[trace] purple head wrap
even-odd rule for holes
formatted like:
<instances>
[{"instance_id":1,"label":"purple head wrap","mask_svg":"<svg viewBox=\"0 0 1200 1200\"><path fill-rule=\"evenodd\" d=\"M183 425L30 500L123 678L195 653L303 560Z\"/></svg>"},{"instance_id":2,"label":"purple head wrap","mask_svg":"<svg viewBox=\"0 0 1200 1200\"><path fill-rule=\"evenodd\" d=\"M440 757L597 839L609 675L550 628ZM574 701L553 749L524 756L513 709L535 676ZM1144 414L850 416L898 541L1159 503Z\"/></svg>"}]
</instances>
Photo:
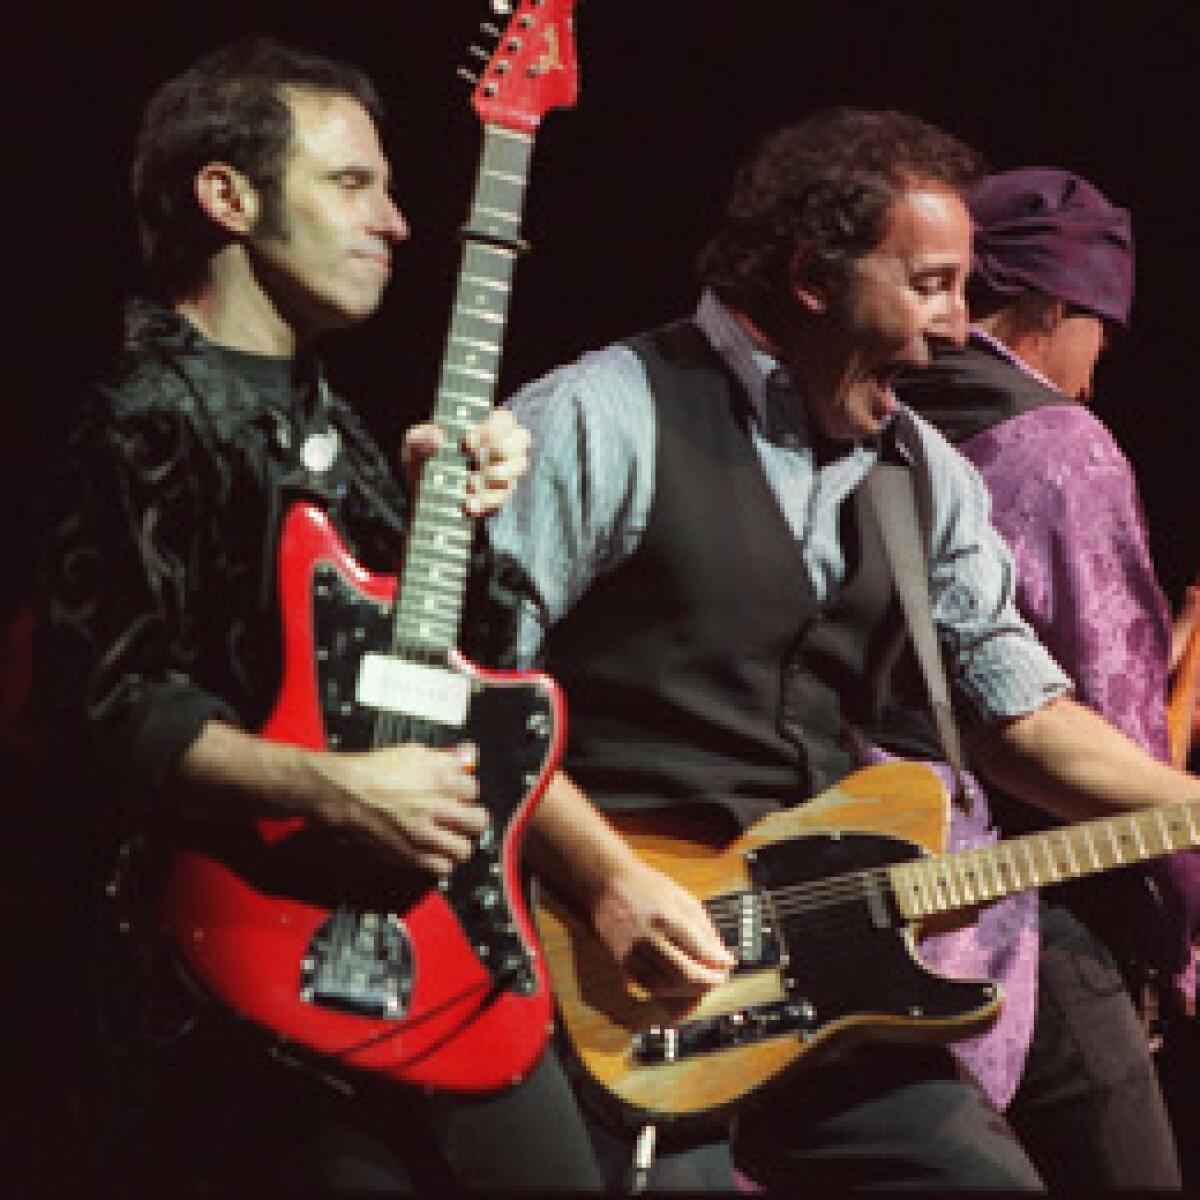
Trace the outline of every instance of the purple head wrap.
<instances>
[{"instance_id":1,"label":"purple head wrap","mask_svg":"<svg viewBox=\"0 0 1200 1200\"><path fill-rule=\"evenodd\" d=\"M1095 187L1081 177L1059 169L1031 167L1002 172L985 177L970 189L967 200L975 223L974 256L969 295L974 303L994 307L1028 290L1037 291L1127 327L1133 298L1134 254L1129 211L1111 204Z\"/></svg>"}]
</instances>

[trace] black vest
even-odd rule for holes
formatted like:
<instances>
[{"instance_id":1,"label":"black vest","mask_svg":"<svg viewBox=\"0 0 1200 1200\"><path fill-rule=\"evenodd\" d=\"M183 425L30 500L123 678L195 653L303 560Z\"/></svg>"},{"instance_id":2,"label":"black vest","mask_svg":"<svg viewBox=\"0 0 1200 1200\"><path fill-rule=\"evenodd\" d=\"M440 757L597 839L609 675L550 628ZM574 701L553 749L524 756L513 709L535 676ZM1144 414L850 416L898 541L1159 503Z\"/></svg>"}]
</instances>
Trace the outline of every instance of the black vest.
<instances>
[{"instance_id":1,"label":"black vest","mask_svg":"<svg viewBox=\"0 0 1200 1200\"><path fill-rule=\"evenodd\" d=\"M940 431L952 444L957 445L994 425L1043 405L1073 403L1068 398L1017 367L988 344L973 340L963 347L938 344L931 365L901 377L895 386L898 396Z\"/></svg>"},{"instance_id":2,"label":"black vest","mask_svg":"<svg viewBox=\"0 0 1200 1200\"><path fill-rule=\"evenodd\" d=\"M598 580L547 640L547 665L566 691L569 719L567 769L602 807L626 809L673 803L716 802L746 823L782 804L794 804L837 781L855 765L841 738L843 720L870 725L876 669L898 624L898 612L875 521L858 492L843 506L840 520L847 578L837 601L823 611L813 597L794 536L767 482L749 435L750 401L696 327L688 321L638 337L631 344L645 365L658 418L654 497L643 540L632 557Z\"/></svg>"}]
</instances>

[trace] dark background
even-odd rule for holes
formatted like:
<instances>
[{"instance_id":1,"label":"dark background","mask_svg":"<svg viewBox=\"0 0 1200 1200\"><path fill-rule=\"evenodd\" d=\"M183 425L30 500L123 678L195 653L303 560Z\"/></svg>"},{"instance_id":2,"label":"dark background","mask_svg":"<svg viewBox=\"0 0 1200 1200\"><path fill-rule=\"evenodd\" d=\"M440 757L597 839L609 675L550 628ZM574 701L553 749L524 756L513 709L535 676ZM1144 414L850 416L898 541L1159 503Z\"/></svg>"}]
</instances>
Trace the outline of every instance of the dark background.
<instances>
[{"instance_id":1,"label":"dark background","mask_svg":"<svg viewBox=\"0 0 1200 1200\"><path fill-rule=\"evenodd\" d=\"M1152 0L1100 6L1063 0L989 7L963 3L833 0L827 4L658 0L581 0L577 15L583 89L576 110L550 114L538 138L525 229L535 251L519 266L501 392L579 351L684 311L694 303L691 261L721 202L733 166L757 135L818 105L845 102L910 108L977 145L997 167L1047 163L1076 169L1133 211L1139 254L1134 329L1101 364L1096 407L1126 448L1139 474L1163 582L1174 604L1199 565L1194 450L1200 420L1192 394L1194 344L1191 285L1200 262L1196 247L1195 84L1200 68L1200 5L1191 0ZM36 4L19 16L6 18L15 89L5 117L18 138L6 186L18 219L8 221L18 311L8 357L23 385L9 395L10 430L3 449L6 487L23 504L66 399L102 365L116 335L121 295L138 280L124 183L140 106L149 90L207 48L246 32L265 31L361 63L377 81L386 99L399 198L414 230L382 312L367 328L329 343L333 373L386 438L429 410L458 254L455 236L473 184L479 129L457 72L480 20L491 16L487 0L342 0L335 4L154 0Z\"/></svg>"},{"instance_id":2,"label":"dark background","mask_svg":"<svg viewBox=\"0 0 1200 1200\"><path fill-rule=\"evenodd\" d=\"M577 110L550 114L538 139L525 228L535 251L519 265L501 393L582 350L689 310L695 301L691 259L717 213L734 164L758 135L817 106L842 102L910 108L984 150L996 168L1043 163L1073 168L1133 210L1139 255L1134 327L1101 364L1096 407L1126 448L1141 482L1160 577L1174 606L1200 565L1198 410L1192 391L1196 350L1193 285L1200 263L1196 239L1195 88L1200 69L1200 5L1193 0L1126 0L1116 7L1057 0L999 5L888 0L719 4L709 0L583 0L577 21L583 88ZM29 0L4 18L4 189L8 201L3 254L10 307L4 358L4 436L0 438L0 498L9 521L0 611L7 624L26 590L36 542L32 497L60 438L68 402L103 368L116 343L123 294L137 284L135 241L124 192L131 145L146 94L200 53L243 33L267 32L361 64L386 97L399 200L414 230L382 311L369 325L328 344L334 376L386 442L430 409L458 257L455 235L472 189L480 133L457 69L488 6L483 0L350 0L318 5L241 0L113 0L72 3ZM57 886L53 846L35 854L56 815L43 810L29 748L4 727L5 832L24 868L8 881L1 927L8 947L32 947L35 960L57 951L39 941L42 896ZM14 1133L71 1160L71 1046L48 1028L36 978L27 978L9 1018L26 1105ZM25 662L10 640L0 661L0 687L8 716ZM1200 1050L1175 1060L1180 1077L1200 1068Z\"/></svg>"}]
</instances>

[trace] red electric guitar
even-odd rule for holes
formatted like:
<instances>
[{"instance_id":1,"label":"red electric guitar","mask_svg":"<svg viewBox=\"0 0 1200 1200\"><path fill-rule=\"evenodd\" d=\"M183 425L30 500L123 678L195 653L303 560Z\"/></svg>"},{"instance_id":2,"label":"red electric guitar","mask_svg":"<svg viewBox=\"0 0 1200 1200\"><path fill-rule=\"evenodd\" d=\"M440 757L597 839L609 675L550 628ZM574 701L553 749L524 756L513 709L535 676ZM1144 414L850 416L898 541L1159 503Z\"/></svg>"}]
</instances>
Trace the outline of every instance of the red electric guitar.
<instances>
[{"instance_id":1,"label":"red electric guitar","mask_svg":"<svg viewBox=\"0 0 1200 1200\"><path fill-rule=\"evenodd\" d=\"M284 629L284 683L274 712L261 731L269 738L311 748L362 749L411 741L447 747L468 739L479 747L478 779L493 825L473 856L441 883L351 851L300 819L212 831L211 844L192 843L167 863L160 921L190 977L223 1005L271 1033L282 1046L317 1053L329 1064L376 1072L393 1079L453 1091L488 1091L516 1082L534 1066L548 1037L553 1001L521 891L517 863L520 838L562 751L565 710L554 682L538 674L485 672L455 650L473 531L461 508L467 463L458 447L464 432L485 417L493 401L533 135L546 110L572 104L578 91L569 0L521 0L503 32L484 26L499 41L477 83L472 102L484 125L484 140L434 414L447 444L425 467L400 580L370 574L353 560L322 511L303 503L291 509L281 534L279 572Z\"/></svg>"}]
</instances>

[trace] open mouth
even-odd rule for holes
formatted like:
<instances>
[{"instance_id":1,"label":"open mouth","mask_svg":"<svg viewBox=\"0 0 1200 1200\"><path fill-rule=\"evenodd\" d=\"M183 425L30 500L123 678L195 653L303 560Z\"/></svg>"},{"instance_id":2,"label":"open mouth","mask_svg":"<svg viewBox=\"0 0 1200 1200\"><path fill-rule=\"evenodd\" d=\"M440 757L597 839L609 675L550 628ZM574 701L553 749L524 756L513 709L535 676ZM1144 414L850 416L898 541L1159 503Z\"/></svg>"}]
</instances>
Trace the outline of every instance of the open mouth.
<instances>
[{"instance_id":1,"label":"open mouth","mask_svg":"<svg viewBox=\"0 0 1200 1200\"><path fill-rule=\"evenodd\" d=\"M893 388L897 379L911 367L910 363L896 360L875 367L866 373L866 379L869 390L868 406L871 419L875 422L883 422L895 411L896 397Z\"/></svg>"}]
</instances>

